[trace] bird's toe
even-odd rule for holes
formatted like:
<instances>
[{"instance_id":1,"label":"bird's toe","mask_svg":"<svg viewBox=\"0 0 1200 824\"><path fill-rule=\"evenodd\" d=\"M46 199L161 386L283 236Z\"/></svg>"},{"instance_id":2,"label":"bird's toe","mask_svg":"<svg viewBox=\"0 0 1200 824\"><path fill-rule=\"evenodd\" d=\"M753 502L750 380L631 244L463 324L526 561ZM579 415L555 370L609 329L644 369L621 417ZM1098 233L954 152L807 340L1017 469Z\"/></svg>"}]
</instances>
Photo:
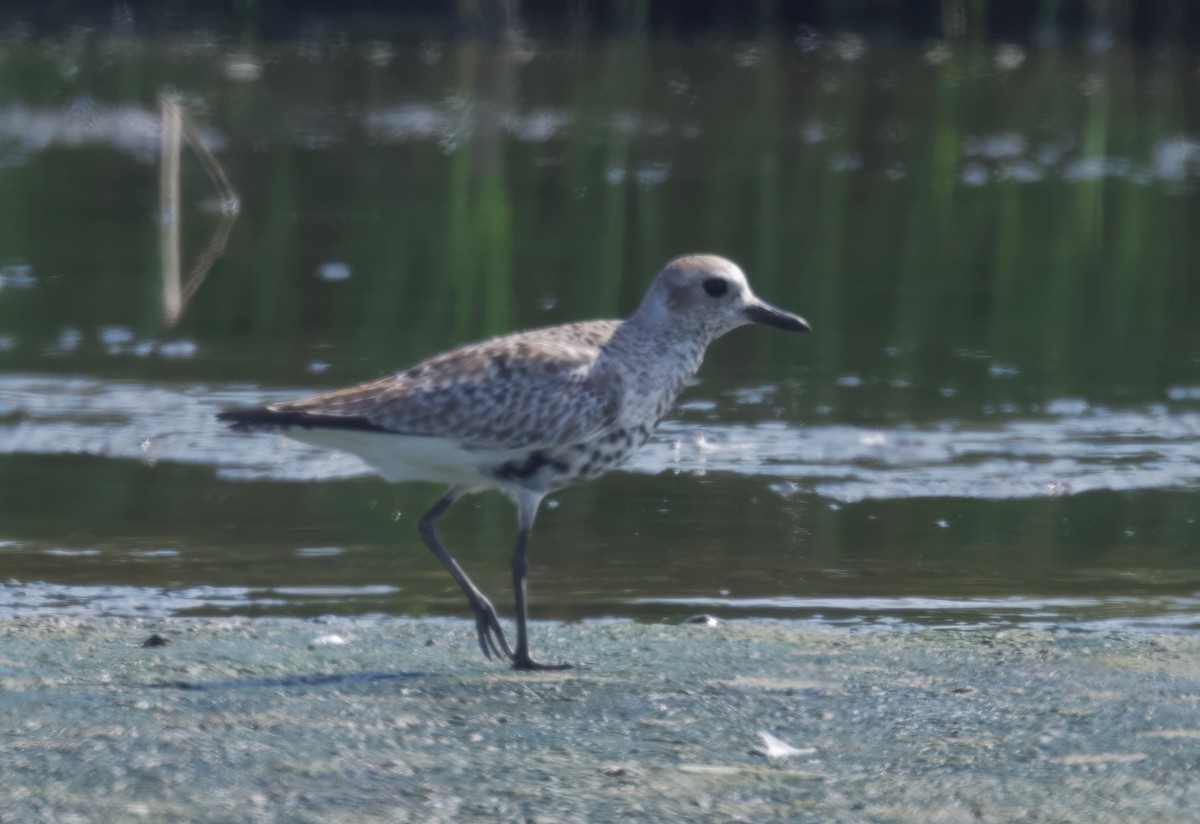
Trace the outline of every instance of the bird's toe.
<instances>
[{"instance_id":1,"label":"bird's toe","mask_svg":"<svg viewBox=\"0 0 1200 824\"><path fill-rule=\"evenodd\" d=\"M533 671L560 671L574 668L574 665L566 662L543 662L532 659L528 654L513 656L513 665L515 669Z\"/></svg>"}]
</instances>

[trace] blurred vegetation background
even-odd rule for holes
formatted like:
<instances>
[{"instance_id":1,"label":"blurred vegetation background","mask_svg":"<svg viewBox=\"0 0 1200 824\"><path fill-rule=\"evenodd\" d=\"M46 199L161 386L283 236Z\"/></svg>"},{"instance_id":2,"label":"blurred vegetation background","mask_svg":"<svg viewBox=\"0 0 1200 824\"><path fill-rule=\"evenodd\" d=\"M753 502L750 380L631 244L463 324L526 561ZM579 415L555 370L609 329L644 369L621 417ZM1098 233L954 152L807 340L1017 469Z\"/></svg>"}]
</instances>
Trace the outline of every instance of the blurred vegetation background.
<instances>
[{"instance_id":1,"label":"blurred vegetation background","mask_svg":"<svg viewBox=\"0 0 1200 824\"><path fill-rule=\"evenodd\" d=\"M1152 398L1197 374L1195 178L1200 159L1197 58L1187 44L1195 14L1190 3L567 3L463 3L423 4L386 16L384 4L356 3L329 17L320 4L150 5L10 7L0 92L9 102L0 256L72 279L72 289L54 296L57 325L27 305L34 293L0 302L0 322L38 354L68 328L96 325L96 307L111 304L109 323L131 324L128 295L91 275L100 263L142 277L143 326L154 317L157 258L153 212L153 101L162 88L179 88L199 120L211 124L245 204L222 275L202 292L189 328L219 348L252 339L263 357L336 334L405 359L458 340L529 324L627 312L660 262L684 249L718 250L743 262L761 292L812 316L824 333L811 338L824 403L834 403L839 374L872 372L937 391L951 372L975 394L996 385L987 369L952 365L965 350L987 353L999 369L1018 369L1031 395ZM295 381L298 365L246 362L221 364L240 376ZM356 276L334 287L311 276L324 258L346 262ZM75 20L75 28L42 31L43 19ZM204 195L205 179L193 162L189 190ZM203 218L187 224L196 239L209 230Z\"/></svg>"}]
</instances>

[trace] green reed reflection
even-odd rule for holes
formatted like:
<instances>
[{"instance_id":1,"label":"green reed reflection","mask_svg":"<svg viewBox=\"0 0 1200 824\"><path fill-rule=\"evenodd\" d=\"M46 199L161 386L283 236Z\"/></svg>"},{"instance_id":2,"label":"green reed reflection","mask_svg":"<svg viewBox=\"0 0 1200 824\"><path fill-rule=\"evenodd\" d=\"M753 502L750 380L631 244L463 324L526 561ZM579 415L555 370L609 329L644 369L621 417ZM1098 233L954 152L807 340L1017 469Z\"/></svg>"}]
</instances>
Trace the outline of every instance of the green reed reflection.
<instances>
[{"instance_id":1,"label":"green reed reflection","mask_svg":"<svg viewBox=\"0 0 1200 824\"><path fill-rule=\"evenodd\" d=\"M975 348L1008 359L1036 394L1107 392L1098 377L1145 398L1191 373L1194 244L1186 242L1196 148L1178 114L1189 93L1172 57L1118 50L1095 56L1067 46L1037 50L1009 69L986 42L913 47L857 42L805 52L771 39L719 47L654 44L635 37L566 50L550 42L527 54L502 43L451 43L411 89L397 82L420 65L419 55L402 52L359 87L357 61L334 57L314 84L303 66L257 86L192 78L196 94L247 102L213 109L211 127L226 136L225 159L246 191L246 221L231 241L248 255L229 255L211 299L195 310L193 333L225 331L273 342L308 335L315 321L328 343L421 348L416 339L445 330L429 347L542 320L544 296L558 307L544 319L628 312L630 300L662 259L687 248L714 249L743 260L765 292L806 309L828 333L812 341L821 373L861 372L888 345L902 353L885 371L932 383L956 348ZM122 292L78 273L47 217L53 213L102 260L131 253L154 265L137 221L97 222L84 193L101 191L131 217L146 204L144 169L122 155L120 99L105 91L108 71L84 59L77 92L93 94L93 116L114 121L81 156L55 144L31 151L14 132L9 150L22 160L1 171L8 194L0 243L6 257L70 282L79 307L59 324L131 323ZM58 329L27 308L42 297L35 291L5 298L0 317L24 345L11 355L19 368L34 368ZM111 72L149 78L177 73L170 59L126 49ZM350 259L356 276L335 291L311 280L318 259ZM53 52L29 46L9 58L32 80L52 68ZM47 128L72 129L72 112L39 103ZM63 196L66 171L85 186ZM288 117L305 122L297 136L287 134ZM666 72L648 54L670 56ZM846 305L848 293L871 301ZM116 163L122 178L100 171Z\"/></svg>"}]
</instances>

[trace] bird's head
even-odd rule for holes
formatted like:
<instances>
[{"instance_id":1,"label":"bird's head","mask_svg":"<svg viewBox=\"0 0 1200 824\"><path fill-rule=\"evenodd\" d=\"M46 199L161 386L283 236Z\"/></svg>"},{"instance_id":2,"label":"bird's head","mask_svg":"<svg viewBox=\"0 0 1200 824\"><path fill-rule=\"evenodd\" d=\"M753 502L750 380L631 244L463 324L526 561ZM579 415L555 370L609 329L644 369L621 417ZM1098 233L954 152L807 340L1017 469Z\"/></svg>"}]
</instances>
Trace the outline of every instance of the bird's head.
<instances>
[{"instance_id":1,"label":"bird's head","mask_svg":"<svg viewBox=\"0 0 1200 824\"><path fill-rule=\"evenodd\" d=\"M803 318L770 305L754 295L741 268L726 258L708 254L689 254L672 259L656 276L637 313L662 327L676 330L687 335L700 335L712 340L740 326L750 323L761 323L790 331L810 331L810 326Z\"/></svg>"}]
</instances>

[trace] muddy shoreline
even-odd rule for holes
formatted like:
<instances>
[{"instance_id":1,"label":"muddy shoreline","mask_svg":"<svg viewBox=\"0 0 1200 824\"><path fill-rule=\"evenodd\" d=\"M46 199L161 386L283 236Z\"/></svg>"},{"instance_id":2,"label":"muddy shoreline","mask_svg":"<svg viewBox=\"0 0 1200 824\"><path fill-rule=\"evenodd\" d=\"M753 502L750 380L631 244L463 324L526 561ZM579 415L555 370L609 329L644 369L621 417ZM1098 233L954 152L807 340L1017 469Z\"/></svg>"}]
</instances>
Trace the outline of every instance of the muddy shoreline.
<instances>
[{"instance_id":1,"label":"muddy shoreline","mask_svg":"<svg viewBox=\"0 0 1200 824\"><path fill-rule=\"evenodd\" d=\"M1200 639L1190 635L1012 630L863 631L752 621L676 626L612 622L535 625L537 652L582 664L564 673L523 674L481 659L468 622L442 619L332 620L36 620L0 623L0 821L594 821L598 820L769 821L1200 821ZM768 758L760 731L810 753ZM155 633L170 641L167 646L142 646Z\"/></svg>"}]
</instances>

